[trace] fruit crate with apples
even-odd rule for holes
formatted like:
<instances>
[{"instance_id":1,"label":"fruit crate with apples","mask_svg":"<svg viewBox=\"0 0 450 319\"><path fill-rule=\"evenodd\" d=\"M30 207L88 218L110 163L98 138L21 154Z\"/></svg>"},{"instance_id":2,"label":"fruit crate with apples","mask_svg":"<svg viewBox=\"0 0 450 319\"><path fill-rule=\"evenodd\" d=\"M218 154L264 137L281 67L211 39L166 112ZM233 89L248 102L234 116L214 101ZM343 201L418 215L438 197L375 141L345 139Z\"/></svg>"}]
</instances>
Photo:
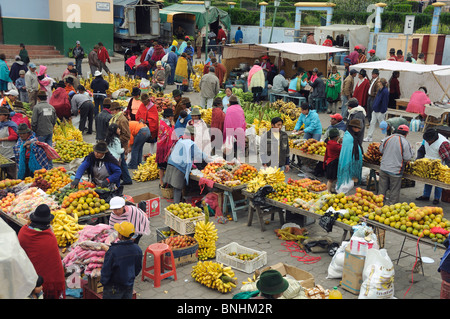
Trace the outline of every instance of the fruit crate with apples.
<instances>
[{"instance_id":1,"label":"fruit crate with apples","mask_svg":"<svg viewBox=\"0 0 450 319\"><path fill-rule=\"evenodd\" d=\"M216 261L223 264L244 272L247 273L251 273L267 264L267 253L264 251L260 251L245 247L235 242L233 242L216 250ZM250 260L242 260L236 257L236 256L240 254L257 255L256 257ZM229 255L234 253L236 255Z\"/></svg>"},{"instance_id":2,"label":"fruit crate with apples","mask_svg":"<svg viewBox=\"0 0 450 319\"><path fill-rule=\"evenodd\" d=\"M192 234L195 233L195 223L202 220L205 220L205 216L202 212L199 216L190 218L181 218L175 215L169 211L165 207L165 225L176 231L178 233L182 235Z\"/></svg>"}]
</instances>

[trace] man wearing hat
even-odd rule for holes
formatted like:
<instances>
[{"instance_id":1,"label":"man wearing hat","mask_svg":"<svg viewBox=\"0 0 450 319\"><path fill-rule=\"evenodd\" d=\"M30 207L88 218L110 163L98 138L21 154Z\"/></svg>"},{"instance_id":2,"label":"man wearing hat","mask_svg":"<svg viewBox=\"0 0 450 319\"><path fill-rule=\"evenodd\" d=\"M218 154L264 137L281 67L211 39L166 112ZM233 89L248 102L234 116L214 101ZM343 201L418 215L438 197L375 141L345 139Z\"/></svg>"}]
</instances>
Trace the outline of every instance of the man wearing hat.
<instances>
[{"instance_id":1,"label":"man wearing hat","mask_svg":"<svg viewBox=\"0 0 450 319\"><path fill-rule=\"evenodd\" d=\"M343 118L347 118L347 103L352 96L353 95L354 83L354 79L358 73L355 69L351 69L348 76L344 79L342 87L342 91L341 98L342 99L341 114Z\"/></svg>"},{"instance_id":2,"label":"man wearing hat","mask_svg":"<svg viewBox=\"0 0 450 319\"><path fill-rule=\"evenodd\" d=\"M93 128L93 123L94 105L91 100L89 96L85 94L85 90L84 86L78 86L77 93L73 94L69 94L71 105L71 111L73 116L77 116L80 115L79 129L83 134L86 130L86 122L88 122L86 134L92 134Z\"/></svg>"},{"instance_id":3,"label":"man wearing hat","mask_svg":"<svg viewBox=\"0 0 450 319\"><path fill-rule=\"evenodd\" d=\"M107 74L111 73L107 65L106 66L106 62L111 63L111 60L108 51L105 47L102 42L99 42L98 45L98 49L97 54L100 62L100 66L99 70L101 73L104 69Z\"/></svg>"},{"instance_id":4,"label":"man wearing hat","mask_svg":"<svg viewBox=\"0 0 450 319\"><path fill-rule=\"evenodd\" d=\"M373 49L369 50L368 52L370 56L368 60L368 62L371 62L380 61L380 59L377 55L376 57L376 51Z\"/></svg>"},{"instance_id":5,"label":"man wearing hat","mask_svg":"<svg viewBox=\"0 0 450 319\"><path fill-rule=\"evenodd\" d=\"M348 56L350 59L352 65L354 65L358 63L359 51L359 46L355 46L354 49Z\"/></svg>"},{"instance_id":6,"label":"man wearing hat","mask_svg":"<svg viewBox=\"0 0 450 319\"><path fill-rule=\"evenodd\" d=\"M163 66L161 61L157 61L156 64L156 69L154 72L152 79L152 88L156 91L161 93L164 89L165 81L166 77L165 73L165 69Z\"/></svg>"},{"instance_id":7,"label":"man wearing hat","mask_svg":"<svg viewBox=\"0 0 450 319\"><path fill-rule=\"evenodd\" d=\"M93 49L89 52L88 57L88 62L90 69L91 74L94 76L95 76L95 72L100 70L101 64L101 63L98 57L98 49L99 49L98 45L95 45Z\"/></svg>"},{"instance_id":8,"label":"man wearing hat","mask_svg":"<svg viewBox=\"0 0 450 319\"><path fill-rule=\"evenodd\" d=\"M34 171L38 170L42 168L48 169L50 164L46 153L43 148L36 144L37 140L35 133L24 123L18 125L17 133L19 138L14 146L14 153L17 166L17 178L20 179L34 175Z\"/></svg>"},{"instance_id":9,"label":"man wearing hat","mask_svg":"<svg viewBox=\"0 0 450 319\"><path fill-rule=\"evenodd\" d=\"M19 93L17 90L13 89L10 90L5 92L4 91L4 96L2 100L1 98L0 105L1 106L3 106L7 108L12 112L14 111L13 107L13 103L19 98Z\"/></svg>"},{"instance_id":10,"label":"man wearing hat","mask_svg":"<svg viewBox=\"0 0 450 319\"><path fill-rule=\"evenodd\" d=\"M141 97L141 104L136 114L136 121L140 121L146 124L150 128L151 137L149 141L151 145L150 146L150 152L153 154L155 151L157 136L158 136L159 118L158 110L156 105L153 101L148 94L144 93Z\"/></svg>"},{"instance_id":11,"label":"man wearing hat","mask_svg":"<svg viewBox=\"0 0 450 319\"><path fill-rule=\"evenodd\" d=\"M385 203L394 204L400 202L399 198L403 173L407 162L413 158L413 153L411 145L406 138L409 132L409 127L406 125L400 125L393 134L382 140L379 148L382 155L380 166L379 179L379 193L384 195L385 199ZM388 198L386 195L388 190L390 190Z\"/></svg>"},{"instance_id":12,"label":"man wearing hat","mask_svg":"<svg viewBox=\"0 0 450 319\"><path fill-rule=\"evenodd\" d=\"M65 298L66 285L64 269L61 260L59 249L55 235L50 224L54 217L50 210L49 206L45 204L40 204L30 215L30 223L24 226L19 230L18 239L21 246L32 263L37 274L43 278L43 285L44 299L56 299Z\"/></svg>"},{"instance_id":13,"label":"man wearing hat","mask_svg":"<svg viewBox=\"0 0 450 319\"><path fill-rule=\"evenodd\" d=\"M388 61L397 61L395 54L396 53L394 48L391 48L389 52L389 56L387 58Z\"/></svg>"},{"instance_id":14,"label":"man wearing hat","mask_svg":"<svg viewBox=\"0 0 450 319\"><path fill-rule=\"evenodd\" d=\"M131 153L131 159L128 165L128 168L133 169L137 169L138 165L141 164L143 156L143 148L145 144L150 137L150 131L148 127L145 123L137 121L129 121L130 134L130 138L128 146L128 153Z\"/></svg>"},{"instance_id":15,"label":"man wearing hat","mask_svg":"<svg viewBox=\"0 0 450 319\"><path fill-rule=\"evenodd\" d=\"M386 134L388 136L395 132L400 125L405 125L409 127L409 123L408 120L402 117L392 117L384 121L382 121L379 126L382 131L382 134Z\"/></svg>"},{"instance_id":16,"label":"man wearing hat","mask_svg":"<svg viewBox=\"0 0 450 319\"><path fill-rule=\"evenodd\" d=\"M283 277L279 271L273 269L269 269L261 273L257 282L256 286L260 293L260 295L251 299L277 299L282 296L284 291L286 291L289 287L289 282Z\"/></svg>"},{"instance_id":17,"label":"man wearing hat","mask_svg":"<svg viewBox=\"0 0 450 319\"><path fill-rule=\"evenodd\" d=\"M347 126L341 114L337 113L334 114L330 114L330 125L327 129L325 133L323 134L322 139L325 140L329 135L331 129L337 129L341 138L344 134L346 130L346 126Z\"/></svg>"},{"instance_id":18,"label":"man wearing hat","mask_svg":"<svg viewBox=\"0 0 450 319\"><path fill-rule=\"evenodd\" d=\"M73 48L72 52L73 56L75 59L75 64L76 68L79 73L80 76L82 76L82 61L85 55L84 49L82 47L80 41L76 41L76 45L75 48Z\"/></svg>"},{"instance_id":19,"label":"man wearing hat","mask_svg":"<svg viewBox=\"0 0 450 319\"><path fill-rule=\"evenodd\" d=\"M25 63L21 60L20 56L17 55L15 58L15 62L11 65L10 69L10 73L9 76L14 84L18 77L19 79L19 72L22 71L27 72L28 70L28 68Z\"/></svg>"},{"instance_id":20,"label":"man wearing hat","mask_svg":"<svg viewBox=\"0 0 450 319\"><path fill-rule=\"evenodd\" d=\"M361 106L359 104L356 98L351 98L347 103L348 113L347 124L351 121L356 119L360 121L360 134L358 134L358 141L362 144L364 136L366 119L366 113L365 109Z\"/></svg>"},{"instance_id":21,"label":"man wearing hat","mask_svg":"<svg viewBox=\"0 0 450 319\"><path fill-rule=\"evenodd\" d=\"M49 104L52 105L55 109L58 119L62 121L64 119L69 120L71 117L71 106L70 102L69 97L65 89L65 84L63 81L59 81L49 100Z\"/></svg>"},{"instance_id":22,"label":"man wearing hat","mask_svg":"<svg viewBox=\"0 0 450 319\"><path fill-rule=\"evenodd\" d=\"M75 65L74 62L70 61L69 63L68 61L67 67L64 71L62 75L62 80L64 80L64 79L70 72L70 70L74 69Z\"/></svg>"},{"instance_id":23,"label":"man wearing hat","mask_svg":"<svg viewBox=\"0 0 450 319\"><path fill-rule=\"evenodd\" d=\"M372 116L372 112L373 102L377 93L382 87L379 76L379 70L377 69L373 69L371 73L371 78L370 85L368 90L367 105L367 114L368 122L370 123Z\"/></svg>"},{"instance_id":24,"label":"man wearing hat","mask_svg":"<svg viewBox=\"0 0 450 319\"><path fill-rule=\"evenodd\" d=\"M28 65L29 70L26 72L25 77L25 82L31 109L32 109L37 102L37 94L39 90L40 85L37 76L36 70L36 66L33 62Z\"/></svg>"},{"instance_id":25,"label":"man wearing hat","mask_svg":"<svg viewBox=\"0 0 450 319\"><path fill-rule=\"evenodd\" d=\"M164 186L163 179L165 171L167 167L167 160L173 145L176 142L176 138L174 138L175 123L174 122L174 113L172 108L166 108L163 112L163 118L161 119L159 124L158 139L156 151L156 156L155 160L158 166L159 171L160 184L162 188Z\"/></svg>"},{"instance_id":26,"label":"man wearing hat","mask_svg":"<svg viewBox=\"0 0 450 319\"><path fill-rule=\"evenodd\" d=\"M132 185L132 180L128 170L128 166L126 160L126 156L128 153L128 145L131 135L129 124L129 122L126 117L122 112L123 108L118 102L114 101L111 105L110 109L112 117L109 122L109 126L110 124L115 123L120 127L120 133L119 137L122 147L125 151L121 155L120 162L120 166L122 173L122 181L123 179L122 185Z\"/></svg>"},{"instance_id":27,"label":"man wearing hat","mask_svg":"<svg viewBox=\"0 0 450 319\"><path fill-rule=\"evenodd\" d=\"M0 107L0 143L1 141L0 154L5 158L14 161L14 152L13 148L18 138L17 132L18 126L14 121L10 120L10 111L5 107ZM15 164L14 166L6 168L6 173L9 178L16 179L16 169Z\"/></svg>"},{"instance_id":28,"label":"man wearing hat","mask_svg":"<svg viewBox=\"0 0 450 319\"><path fill-rule=\"evenodd\" d=\"M95 117L96 135L96 138L97 142L100 141L104 141L106 137L106 135L107 129L109 125L109 121L111 120L112 116L110 109L111 103L112 103L110 98L105 98L103 101L103 108L101 112Z\"/></svg>"},{"instance_id":29,"label":"man wearing hat","mask_svg":"<svg viewBox=\"0 0 450 319\"><path fill-rule=\"evenodd\" d=\"M134 226L129 221L114 225L114 229L118 232L119 241L111 244L105 255L100 277L100 281L103 286L103 299L133 299L133 292L134 282L136 278L142 270L142 251L138 245L131 239L135 232Z\"/></svg>"},{"instance_id":30,"label":"man wearing hat","mask_svg":"<svg viewBox=\"0 0 450 319\"><path fill-rule=\"evenodd\" d=\"M213 101L216 96L220 90L220 85L219 80L215 73L215 67L211 66L209 71L207 74L203 75L201 79L199 84L200 90L200 99L201 97L200 106L203 108L212 108Z\"/></svg>"},{"instance_id":31,"label":"man wearing hat","mask_svg":"<svg viewBox=\"0 0 450 319\"><path fill-rule=\"evenodd\" d=\"M103 109L103 102L104 100L107 96L107 91L109 88L109 82L104 79L102 75L102 71L96 70L94 74L94 79L91 84L91 89L93 93L94 105L94 117L96 117L99 112Z\"/></svg>"},{"instance_id":32,"label":"man wearing hat","mask_svg":"<svg viewBox=\"0 0 450 319\"><path fill-rule=\"evenodd\" d=\"M38 140L52 146L53 129L56 123L57 117L55 108L47 102L47 96L46 92L42 90L38 92L38 102L33 109L33 112L31 120L31 125L32 129L35 133Z\"/></svg>"},{"instance_id":33,"label":"man wearing hat","mask_svg":"<svg viewBox=\"0 0 450 319\"><path fill-rule=\"evenodd\" d=\"M182 98L183 92L180 90L176 89L172 91L172 96L176 103L175 107L174 105L175 113L175 121L177 120L179 113L183 108L182 105Z\"/></svg>"},{"instance_id":34,"label":"man wearing hat","mask_svg":"<svg viewBox=\"0 0 450 319\"><path fill-rule=\"evenodd\" d=\"M113 189L120 186L120 177L122 173L120 167L120 165L116 158L110 153L105 142L99 141L94 147L92 152L86 156L81 164L78 168L71 186L73 188L77 188L82 176L86 173L92 183L99 187L107 187Z\"/></svg>"}]
</instances>

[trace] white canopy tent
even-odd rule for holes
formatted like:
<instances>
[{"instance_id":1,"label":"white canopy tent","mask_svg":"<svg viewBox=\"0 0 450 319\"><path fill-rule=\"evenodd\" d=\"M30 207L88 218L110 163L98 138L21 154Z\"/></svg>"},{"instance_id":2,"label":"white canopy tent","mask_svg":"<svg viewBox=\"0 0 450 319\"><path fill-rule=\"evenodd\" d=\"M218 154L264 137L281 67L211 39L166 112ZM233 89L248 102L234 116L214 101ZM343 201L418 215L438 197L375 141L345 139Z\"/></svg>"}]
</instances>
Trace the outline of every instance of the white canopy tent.
<instances>
[{"instance_id":1,"label":"white canopy tent","mask_svg":"<svg viewBox=\"0 0 450 319\"><path fill-rule=\"evenodd\" d=\"M349 42L349 47L352 51L356 45L363 45L366 49L369 45L370 33L370 27L366 25L357 25L337 24L333 24L333 25L317 27L315 29L315 40L320 46L325 40L327 35L331 35L335 40L337 35L343 34Z\"/></svg>"},{"instance_id":2,"label":"white canopy tent","mask_svg":"<svg viewBox=\"0 0 450 319\"><path fill-rule=\"evenodd\" d=\"M329 53L345 52L349 50L334 47L330 47L297 42L292 42L288 43L255 44L237 44L224 46L223 57L225 59L234 58L240 56L242 57L257 58L264 54L276 56L279 56L284 59L288 59L295 62L310 60L326 60Z\"/></svg>"},{"instance_id":3,"label":"white canopy tent","mask_svg":"<svg viewBox=\"0 0 450 319\"><path fill-rule=\"evenodd\" d=\"M380 61L357 64L350 67L358 71L364 68L367 72L370 79L371 70L376 69L380 70L380 78L385 78L389 81L393 71L400 71L399 83L400 81L401 98L409 98L413 92L417 91L419 87L423 86L427 88L428 94L432 102L441 102L444 100L450 100L450 65L436 65L418 64L393 61L384 60Z\"/></svg>"}]
</instances>

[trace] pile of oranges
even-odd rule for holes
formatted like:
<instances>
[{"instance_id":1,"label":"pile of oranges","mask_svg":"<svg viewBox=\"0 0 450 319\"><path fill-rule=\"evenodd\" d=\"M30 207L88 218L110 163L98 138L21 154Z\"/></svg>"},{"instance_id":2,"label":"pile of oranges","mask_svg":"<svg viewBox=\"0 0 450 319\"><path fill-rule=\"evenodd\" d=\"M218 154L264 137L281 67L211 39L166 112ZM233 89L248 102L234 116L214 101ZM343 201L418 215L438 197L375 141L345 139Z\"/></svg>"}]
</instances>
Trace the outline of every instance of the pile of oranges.
<instances>
[{"instance_id":1,"label":"pile of oranges","mask_svg":"<svg viewBox=\"0 0 450 319\"><path fill-rule=\"evenodd\" d=\"M109 209L109 205L104 199L100 199L98 194L92 189L88 189L84 190L80 190L70 194L63 199L62 206L65 209L67 214L75 214L79 217L85 215L91 215L100 213L105 211Z\"/></svg>"},{"instance_id":2,"label":"pile of oranges","mask_svg":"<svg viewBox=\"0 0 450 319\"><path fill-rule=\"evenodd\" d=\"M45 167L34 172L34 177L28 177L24 179L25 183L32 183L36 180L41 178L49 183L51 186L44 191L48 194L51 194L57 190L62 188L71 182L70 176L66 173L66 169L63 167L56 167L46 171Z\"/></svg>"},{"instance_id":3,"label":"pile of oranges","mask_svg":"<svg viewBox=\"0 0 450 319\"><path fill-rule=\"evenodd\" d=\"M16 197L17 196L13 193L9 192L7 195L0 200L0 209L6 212L11 205L14 200Z\"/></svg>"},{"instance_id":4,"label":"pile of oranges","mask_svg":"<svg viewBox=\"0 0 450 319\"><path fill-rule=\"evenodd\" d=\"M240 165L238 169L234 172L234 179L240 180L244 184L256 177L258 173L258 170L254 167L248 164L244 163L245 164Z\"/></svg>"}]
</instances>

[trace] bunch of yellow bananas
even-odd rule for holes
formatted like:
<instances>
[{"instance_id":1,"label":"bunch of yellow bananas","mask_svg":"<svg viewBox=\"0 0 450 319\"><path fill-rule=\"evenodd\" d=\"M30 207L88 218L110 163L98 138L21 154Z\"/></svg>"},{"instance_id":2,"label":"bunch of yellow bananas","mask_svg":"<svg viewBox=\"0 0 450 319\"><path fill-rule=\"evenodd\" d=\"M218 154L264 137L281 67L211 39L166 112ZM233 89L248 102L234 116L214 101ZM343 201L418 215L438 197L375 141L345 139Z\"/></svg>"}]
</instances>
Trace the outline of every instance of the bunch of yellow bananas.
<instances>
[{"instance_id":1,"label":"bunch of yellow bananas","mask_svg":"<svg viewBox=\"0 0 450 319\"><path fill-rule=\"evenodd\" d=\"M196 63L193 67L195 72L196 73L200 75L204 74L203 73L204 68L204 64L199 62L200 63Z\"/></svg>"},{"instance_id":2,"label":"bunch of yellow bananas","mask_svg":"<svg viewBox=\"0 0 450 319\"><path fill-rule=\"evenodd\" d=\"M109 84L109 88L106 93L109 95L114 92L120 89L127 89L131 94L133 87L139 87L140 81L139 79L134 79L127 76L120 75L118 74L114 74L110 73L109 75L103 77ZM91 87L92 78L84 79L85 78L80 79L80 84L84 86L86 90L91 91ZM127 94L129 96L131 95Z\"/></svg>"},{"instance_id":3,"label":"bunch of yellow bananas","mask_svg":"<svg viewBox=\"0 0 450 319\"><path fill-rule=\"evenodd\" d=\"M435 180L440 180L440 175L441 167L443 166L440 160L434 160L426 158L416 159L414 162L409 162L407 166L406 171L411 174L424 178L434 179Z\"/></svg>"},{"instance_id":4,"label":"bunch of yellow bananas","mask_svg":"<svg viewBox=\"0 0 450 319\"><path fill-rule=\"evenodd\" d=\"M273 185L281 182L285 182L285 176L284 172L280 170L280 168L268 167L260 170L255 178L249 181L247 185L246 191L251 192L255 192L261 187L268 185Z\"/></svg>"},{"instance_id":5,"label":"bunch of yellow bananas","mask_svg":"<svg viewBox=\"0 0 450 319\"><path fill-rule=\"evenodd\" d=\"M289 116L285 114L282 114L281 117L283 119L283 123L286 131L293 131L295 127L296 123L296 121L292 120L293 119Z\"/></svg>"},{"instance_id":6,"label":"bunch of yellow bananas","mask_svg":"<svg viewBox=\"0 0 450 319\"><path fill-rule=\"evenodd\" d=\"M271 124L269 121L263 120L259 121L258 119L254 119L254 120L253 124L255 125L255 129L257 134L260 135L264 134L265 132L270 130L271 128Z\"/></svg>"},{"instance_id":7,"label":"bunch of yellow bananas","mask_svg":"<svg viewBox=\"0 0 450 319\"><path fill-rule=\"evenodd\" d=\"M197 222L195 228L195 232L194 237L197 241L199 246L198 249L198 260L205 260L209 258L214 258L216 253L216 242L218 238L217 234L217 230L213 222L206 222L203 220Z\"/></svg>"},{"instance_id":8,"label":"bunch of yellow bananas","mask_svg":"<svg viewBox=\"0 0 450 319\"><path fill-rule=\"evenodd\" d=\"M61 209L51 213L55 216L51 223L52 228L57 240L58 246L60 247L64 247L72 244L78 240L78 232L84 228L84 225L78 224L78 215L76 214L72 216L66 213L65 209Z\"/></svg>"},{"instance_id":9,"label":"bunch of yellow bananas","mask_svg":"<svg viewBox=\"0 0 450 319\"><path fill-rule=\"evenodd\" d=\"M57 122L54 127L53 134L53 142L71 140L82 142L83 140L82 132L78 129L74 127L72 123L66 120L60 121L58 118Z\"/></svg>"},{"instance_id":10,"label":"bunch of yellow bananas","mask_svg":"<svg viewBox=\"0 0 450 319\"><path fill-rule=\"evenodd\" d=\"M212 116L212 110L211 108L205 109L199 107L199 106L195 106L201 109L200 110L200 111L202 119L204 120L206 124L210 125L211 124Z\"/></svg>"},{"instance_id":11,"label":"bunch of yellow bananas","mask_svg":"<svg viewBox=\"0 0 450 319\"><path fill-rule=\"evenodd\" d=\"M157 166L157 164L155 160L157 154L153 154L147 158L145 162L140 164L137 169L133 173L132 179L136 181L143 182L148 181L155 180L159 178L159 170Z\"/></svg>"},{"instance_id":12,"label":"bunch of yellow bananas","mask_svg":"<svg viewBox=\"0 0 450 319\"><path fill-rule=\"evenodd\" d=\"M200 85L201 75L197 74L191 74L190 78L193 82L193 88L195 92L200 92Z\"/></svg>"},{"instance_id":13,"label":"bunch of yellow bananas","mask_svg":"<svg viewBox=\"0 0 450 319\"><path fill-rule=\"evenodd\" d=\"M209 261L199 261L193 268L191 275L196 281L203 285L210 288L215 289L222 293L226 293L231 291L231 289L237 287L235 283L237 279L231 267L223 267L223 264L215 262Z\"/></svg>"}]
</instances>

